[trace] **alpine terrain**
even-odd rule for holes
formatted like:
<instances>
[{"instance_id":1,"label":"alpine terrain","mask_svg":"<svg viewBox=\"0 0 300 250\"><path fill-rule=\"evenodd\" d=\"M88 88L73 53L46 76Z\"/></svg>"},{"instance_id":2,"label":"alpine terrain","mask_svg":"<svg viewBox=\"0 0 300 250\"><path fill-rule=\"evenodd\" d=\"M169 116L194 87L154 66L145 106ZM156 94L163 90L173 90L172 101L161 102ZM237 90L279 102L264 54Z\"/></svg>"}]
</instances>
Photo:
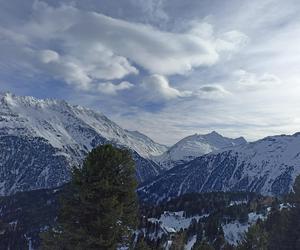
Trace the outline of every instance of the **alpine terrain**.
<instances>
[{"instance_id":1,"label":"alpine terrain","mask_svg":"<svg viewBox=\"0 0 300 250\"><path fill-rule=\"evenodd\" d=\"M196 134L186 137L181 140L171 147L165 152L160 156L155 157L156 161L165 168L169 169L177 165L185 163L205 154L221 149L238 145L242 145L247 143L245 139L241 137L234 139L228 138L221 135L214 131L204 135Z\"/></svg>"},{"instance_id":2,"label":"alpine terrain","mask_svg":"<svg viewBox=\"0 0 300 250\"><path fill-rule=\"evenodd\" d=\"M259 193L265 195L280 196L289 192L296 177L300 172L300 132L293 135L283 135L267 137L258 141L232 147L207 154L199 157L185 164L177 166L161 175L159 178L145 185L139 189L139 193L143 200L153 202L158 202L171 197L176 197L185 193L200 192L223 191L246 191Z\"/></svg>"},{"instance_id":3,"label":"alpine terrain","mask_svg":"<svg viewBox=\"0 0 300 250\"><path fill-rule=\"evenodd\" d=\"M49 188L59 186L69 180L69 174L72 166L79 166L87 153L95 146L109 142L120 147L126 147L132 150L133 157L137 164L136 174L139 182L143 182L149 178L156 176L162 171L161 167L149 158L162 154L167 150L166 146L157 143L141 133L124 130L101 113L79 106L73 106L64 101L60 101L51 99L41 100L31 97L21 97L8 93L0 93L0 195L8 195L20 191L44 188Z\"/></svg>"}]
</instances>

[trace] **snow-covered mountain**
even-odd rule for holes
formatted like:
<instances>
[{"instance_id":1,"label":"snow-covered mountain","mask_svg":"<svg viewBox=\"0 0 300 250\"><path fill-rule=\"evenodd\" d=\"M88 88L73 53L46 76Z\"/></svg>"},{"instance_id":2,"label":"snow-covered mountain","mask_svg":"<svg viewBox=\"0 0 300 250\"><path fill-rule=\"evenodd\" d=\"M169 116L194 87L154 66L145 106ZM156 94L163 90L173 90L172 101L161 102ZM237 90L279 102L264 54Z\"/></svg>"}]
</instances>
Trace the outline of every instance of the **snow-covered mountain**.
<instances>
[{"instance_id":1,"label":"snow-covered mountain","mask_svg":"<svg viewBox=\"0 0 300 250\"><path fill-rule=\"evenodd\" d=\"M64 101L60 101L51 99L41 100L31 97L21 97L8 93L0 93L0 195L13 193L17 191L58 186L69 179L69 166L80 164L86 153L96 146L108 142L131 149L137 164L137 176L141 182L160 173L161 168L149 158L161 154L167 150L166 146L157 143L141 133L128 131L123 129L102 114L80 106L73 106Z\"/></svg>"},{"instance_id":2,"label":"snow-covered mountain","mask_svg":"<svg viewBox=\"0 0 300 250\"><path fill-rule=\"evenodd\" d=\"M267 137L258 141L245 144L222 150L201 156L186 164L177 166L161 175L160 177L140 188L138 191L141 198L147 201L155 202L172 197L175 197L185 193L198 192L223 191L248 191L255 192L267 195L279 196L286 193L290 190L296 176L300 174L300 132L293 135L283 135Z\"/></svg>"},{"instance_id":3,"label":"snow-covered mountain","mask_svg":"<svg viewBox=\"0 0 300 250\"><path fill-rule=\"evenodd\" d=\"M170 169L175 166L181 164L188 162L200 156L213 152L217 150L226 148L238 145L247 144L246 140L242 137L234 139L228 138L221 135L214 131L204 135L196 134L186 137L181 140L171 147L163 154L154 158L154 160L166 169Z\"/></svg>"}]
</instances>

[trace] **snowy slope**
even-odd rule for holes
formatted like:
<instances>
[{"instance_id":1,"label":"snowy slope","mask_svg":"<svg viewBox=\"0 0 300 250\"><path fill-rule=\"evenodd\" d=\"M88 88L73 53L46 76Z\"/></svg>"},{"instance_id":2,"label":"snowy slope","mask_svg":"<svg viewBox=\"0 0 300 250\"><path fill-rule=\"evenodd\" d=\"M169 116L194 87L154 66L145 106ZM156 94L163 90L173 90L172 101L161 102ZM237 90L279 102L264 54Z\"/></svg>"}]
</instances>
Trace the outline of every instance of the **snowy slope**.
<instances>
[{"instance_id":1,"label":"snowy slope","mask_svg":"<svg viewBox=\"0 0 300 250\"><path fill-rule=\"evenodd\" d=\"M222 226L224 233L225 240L230 244L235 246L242 242L243 238L245 234L249 229L250 226L254 225L257 221L258 219L265 220L267 217L267 215L260 214L258 213L252 212L248 214L248 221L243 223L239 222L238 220L227 223L222 225Z\"/></svg>"},{"instance_id":2,"label":"snowy slope","mask_svg":"<svg viewBox=\"0 0 300 250\"><path fill-rule=\"evenodd\" d=\"M33 136L41 137L49 141L51 145L57 148L62 148L66 145L70 145L75 144L88 146L88 150L94 146L90 144L90 138L87 138L82 132L82 130L91 130L107 140L112 141L118 144L127 146L135 151L143 157L149 158L151 156L160 155L166 150L166 146L156 143L146 136L138 132L131 132L123 129L102 114L80 106L73 106L64 101L52 100L51 99L41 100L31 97L20 97L7 93L0 93L0 110L1 118L0 129L4 129L8 132Z\"/></svg>"},{"instance_id":3,"label":"snowy slope","mask_svg":"<svg viewBox=\"0 0 300 250\"><path fill-rule=\"evenodd\" d=\"M184 215L184 211L174 212L164 211L163 215L162 213L159 219L153 218L149 218L148 220L153 223L158 222L163 230L163 231L171 233L180 231L182 229L187 229L190 225L193 219L194 219L199 222L199 219L204 218L209 216L209 214L198 215L190 217L185 217Z\"/></svg>"},{"instance_id":4,"label":"snowy slope","mask_svg":"<svg viewBox=\"0 0 300 250\"><path fill-rule=\"evenodd\" d=\"M64 174L68 171L64 169L66 165L70 166L80 164L86 153L96 146L108 142L114 143L116 145L128 147L134 152L134 157L141 167L137 166L137 175L140 181L143 181L158 174L162 169L150 159L150 157L159 155L166 151L166 146L156 143L146 136L138 132L131 132L123 129L102 114L80 106L73 106L64 101L53 100L51 99L41 100L31 97L22 97L16 96L10 93L0 93L0 194L7 194L21 190L28 190L33 188L52 187L66 181L69 177ZM59 168L61 173L58 177L55 173ZM30 171L32 176L28 176Z\"/></svg>"},{"instance_id":5,"label":"snowy slope","mask_svg":"<svg viewBox=\"0 0 300 250\"><path fill-rule=\"evenodd\" d=\"M153 202L157 202L166 198L175 197L184 193L199 192L222 191L248 191L260 193L266 195L273 195L278 196L286 193L290 190L296 176L300 174L300 132L292 135L271 136L258 141L218 151L199 157L192 161L184 165L178 166L162 174L159 178L139 189L139 193L142 198Z\"/></svg>"},{"instance_id":6,"label":"snowy slope","mask_svg":"<svg viewBox=\"0 0 300 250\"><path fill-rule=\"evenodd\" d=\"M221 149L238 145L241 145L247 143L245 139L242 137L235 139L228 138L221 135L214 131L210 133L203 135L195 134L184 138L171 147L164 153L160 156L153 159L165 168L169 169L177 165L185 163L205 154Z\"/></svg>"}]
</instances>

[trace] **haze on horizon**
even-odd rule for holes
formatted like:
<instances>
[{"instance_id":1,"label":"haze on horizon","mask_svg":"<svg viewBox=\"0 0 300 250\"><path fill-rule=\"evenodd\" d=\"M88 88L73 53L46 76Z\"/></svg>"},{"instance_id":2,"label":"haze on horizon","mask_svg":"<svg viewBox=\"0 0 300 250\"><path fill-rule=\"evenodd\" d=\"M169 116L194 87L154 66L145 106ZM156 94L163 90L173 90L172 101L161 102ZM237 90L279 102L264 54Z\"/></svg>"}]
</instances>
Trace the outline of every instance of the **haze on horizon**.
<instances>
[{"instance_id":1,"label":"haze on horizon","mask_svg":"<svg viewBox=\"0 0 300 250\"><path fill-rule=\"evenodd\" d=\"M74 0L12 0L8 1L0 0L0 91L10 91L18 95L29 95L41 98L54 98L89 107L101 112L125 128L132 130L139 130L159 142L170 145L185 136L197 133L206 133L215 130L225 136L234 137L244 136L247 140L255 140L268 135L281 134L290 134L300 131L300 73L299 69L300 61L300 2L295 0L280 1L270 0L259 1L175 0L88 0L84 1Z\"/></svg>"}]
</instances>

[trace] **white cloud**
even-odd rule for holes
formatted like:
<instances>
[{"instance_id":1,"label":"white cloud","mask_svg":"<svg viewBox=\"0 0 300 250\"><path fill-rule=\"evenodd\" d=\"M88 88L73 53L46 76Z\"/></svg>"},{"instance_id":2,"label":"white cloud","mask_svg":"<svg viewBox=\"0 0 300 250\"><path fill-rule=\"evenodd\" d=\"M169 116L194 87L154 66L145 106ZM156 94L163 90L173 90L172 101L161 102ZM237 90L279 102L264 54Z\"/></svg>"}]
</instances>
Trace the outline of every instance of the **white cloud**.
<instances>
[{"instance_id":1,"label":"white cloud","mask_svg":"<svg viewBox=\"0 0 300 250\"><path fill-rule=\"evenodd\" d=\"M216 47L217 51L228 51L230 52L237 51L242 48L246 46L249 42L249 37L244 34L236 30L234 30L226 32L219 37L221 38L216 39Z\"/></svg>"},{"instance_id":2,"label":"white cloud","mask_svg":"<svg viewBox=\"0 0 300 250\"><path fill-rule=\"evenodd\" d=\"M156 74L149 76L144 79L142 85L141 85L148 99L155 101L156 100L162 100L160 99L168 100L177 98L182 97L187 97L192 95L192 91L181 91L175 88L171 87L168 81L164 76Z\"/></svg>"},{"instance_id":3,"label":"white cloud","mask_svg":"<svg viewBox=\"0 0 300 250\"><path fill-rule=\"evenodd\" d=\"M43 61L41 62L46 64L52 62L57 62L59 59L59 54L56 52L52 50L43 50L41 51L40 52L40 60Z\"/></svg>"},{"instance_id":4,"label":"white cloud","mask_svg":"<svg viewBox=\"0 0 300 250\"><path fill-rule=\"evenodd\" d=\"M197 94L197 96L203 99L220 100L218 99L222 98L232 94L222 86L220 85L215 84L211 84L209 85L204 85L198 89Z\"/></svg>"},{"instance_id":5,"label":"white cloud","mask_svg":"<svg viewBox=\"0 0 300 250\"><path fill-rule=\"evenodd\" d=\"M107 94L112 95L116 95L118 91L127 90L133 87L134 85L126 81L124 81L118 84L114 84L110 82L100 83L98 86L98 91Z\"/></svg>"},{"instance_id":6,"label":"white cloud","mask_svg":"<svg viewBox=\"0 0 300 250\"><path fill-rule=\"evenodd\" d=\"M299 130L300 104L299 68L300 38L299 3L293 0L281 1L270 0L262 1L257 0L240 2L234 1L214 1L208 5L206 1L158 0L129 0L138 4L139 8L133 7L126 1L91 1L87 4L79 0L74 0L72 6L62 4L55 8L39 1L34 5L34 9L22 7L32 1L11 0L4 3L10 8L0 8L0 64L1 86L21 94L32 94L32 88L37 87L33 92L41 96L73 98L73 103L79 103L98 108L128 128L142 130L159 141L174 142L184 136L194 133L204 133L214 129L229 136L245 135L250 139L257 139L266 135L295 132ZM62 80L76 88L85 91L73 91L69 87L65 93L54 92L61 86L56 89L46 82L43 86L35 86L35 82L42 83L45 78L41 78L39 74ZM156 82L139 84L145 75L157 75ZM121 83L126 80L135 83L134 87L129 84ZM111 98L124 90L126 94ZM238 68L247 69L232 74ZM88 10L103 11L104 15ZM15 5L16 11L10 12L12 5ZM138 20L148 24L136 23L132 20ZM30 75L30 79L24 78L23 74ZM99 99L99 93L103 94Z\"/></svg>"},{"instance_id":7,"label":"white cloud","mask_svg":"<svg viewBox=\"0 0 300 250\"><path fill-rule=\"evenodd\" d=\"M151 74L168 75L183 74L197 67L213 65L218 61L222 51L236 51L241 39L230 39L243 36L241 33L236 32L229 36L225 34L224 38L215 36L212 25L195 22L193 28L179 33L163 31L148 25L126 21L114 18L95 12L81 10L71 5L61 5L56 8L37 0L34 4L30 17L24 25L10 27L9 33L0 27L0 31L7 39L14 40L22 54L20 58L16 55L10 59L15 65L28 64L35 68L41 73L50 74L55 78L59 78L81 89L87 90L93 88L98 81L122 79L128 75L140 73L136 66L143 68ZM153 11L158 15L162 15L161 8L162 2L157 0L157 5L147 5L146 11ZM166 90L165 96L181 96L176 91ZM207 36L207 29L212 32ZM4 43L0 41L2 48Z\"/></svg>"},{"instance_id":8,"label":"white cloud","mask_svg":"<svg viewBox=\"0 0 300 250\"><path fill-rule=\"evenodd\" d=\"M141 9L143 13L145 18L152 21L153 22L162 22L168 20L169 18L166 12L164 11L163 7L165 0L130 0L134 5L138 5Z\"/></svg>"},{"instance_id":9,"label":"white cloud","mask_svg":"<svg viewBox=\"0 0 300 250\"><path fill-rule=\"evenodd\" d=\"M281 79L275 75L269 73L265 73L260 75L242 70L238 70L233 73L233 74L237 79L238 88L249 90L254 90L270 88L281 84Z\"/></svg>"},{"instance_id":10,"label":"white cloud","mask_svg":"<svg viewBox=\"0 0 300 250\"><path fill-rule=\"evenodd\" d=\"M197 88L192 91L190 90L180 90L176 88L171 86L167 78L161 75L154 74L147 77L145 77L141 85L141 90L143 91L139 94L142 95L144 99L149 100L154 102L157 101L166 101L170 100L187 98L191 99L214 100L219 100L232 94L222 86L218 84L207 84Z\"/></svg>"}]
</instances>

